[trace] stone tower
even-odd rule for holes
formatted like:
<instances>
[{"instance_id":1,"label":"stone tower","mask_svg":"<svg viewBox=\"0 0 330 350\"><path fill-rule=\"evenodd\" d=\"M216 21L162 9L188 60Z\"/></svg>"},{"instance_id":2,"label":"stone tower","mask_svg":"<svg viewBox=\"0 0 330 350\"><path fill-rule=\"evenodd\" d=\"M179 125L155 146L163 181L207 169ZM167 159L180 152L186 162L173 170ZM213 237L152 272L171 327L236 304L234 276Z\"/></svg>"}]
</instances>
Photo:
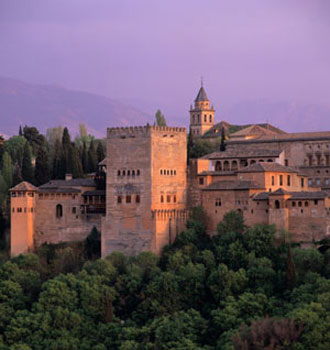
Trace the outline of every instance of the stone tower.
<instances>
[{"instance_id":1,"label":"stone tower","mask_svg":"<svg viewBox=\"0 0 330 350\"><path fill-rule=\"evenodd\" d=\"M10 190L11 196L11 256L15 256L19 254L25 253L33 249L35 225L36 197L38 188L27 182L22 182Z\"/></svg>"},{"instance_id":2,"label":"stone tower","mask_svg":"<svg viewBox=\"0 0 330 350\"><path fill-rule=\"evenodd\" d=\"M172 242L184 227L186 219L186 172L187 168L186 141L187 137L186 128L146 126L144 127L120 128L110 128L107 132L107 166L106 215L102 222L102 256L104 257L114 251L120 251L130 255L136 254L144 250L150 250L158 254L163 246Z\"/></svg>"},{"instance_id":3,"label":"stone tower","mask_svg":"<svg viewBox=\"0 0 330 350\"><path fill-rule=\"evenodd\" d=\"M190 130L193 137L199 137L204 135L214 124L214 117L215 111L213 107L214 106L210 107L210 102L207 96L204 88L202 83L199 91L195 100L194 109L191 105L190 114Z\"/></svg>"}]
</instances>

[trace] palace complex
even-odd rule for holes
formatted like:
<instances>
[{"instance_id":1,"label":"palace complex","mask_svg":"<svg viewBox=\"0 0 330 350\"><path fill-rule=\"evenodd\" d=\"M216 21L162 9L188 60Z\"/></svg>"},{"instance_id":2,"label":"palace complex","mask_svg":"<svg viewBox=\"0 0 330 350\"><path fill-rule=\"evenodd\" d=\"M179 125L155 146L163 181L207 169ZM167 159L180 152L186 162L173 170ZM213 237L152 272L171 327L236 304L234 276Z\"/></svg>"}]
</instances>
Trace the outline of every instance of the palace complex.
<instances>
[{"instance_id":1,"label":"palace complex","mask_svg":"<svg viewBox=\"0 0 330 350\"><path fill-rule=\"evenodd\" d=\"M195 206L202 205L208 217L208 234L213 235L219 222L228 211L234 210L242 212L246 224L275 224L279 236L288 231L293 241L306 244L330 237L330 132L287 133L269 124L258 124L237 127L237 132L229 133L230 124L223 122L215 123L215 112L202 85L190 111L190 130L193 137L214 141L222 135L226 135L225 149L197 159L190 159L187 166L187 129L179 127L165 127L151 126L120 128L108 128L107 133L107 158L99 164L106 170L106 190L99 189L93 179L74 179L69 175L63 180L52 180L38 188L25 181L11 189L11 256L31 250L45 242L52 243L85 239L94 226L101 231L103 257L114 251L120 251L132 255L144 250L150 250L158 254L163 246L174 241L175 237L183 230L190 211Z\"/></svg>"}]
</instances>

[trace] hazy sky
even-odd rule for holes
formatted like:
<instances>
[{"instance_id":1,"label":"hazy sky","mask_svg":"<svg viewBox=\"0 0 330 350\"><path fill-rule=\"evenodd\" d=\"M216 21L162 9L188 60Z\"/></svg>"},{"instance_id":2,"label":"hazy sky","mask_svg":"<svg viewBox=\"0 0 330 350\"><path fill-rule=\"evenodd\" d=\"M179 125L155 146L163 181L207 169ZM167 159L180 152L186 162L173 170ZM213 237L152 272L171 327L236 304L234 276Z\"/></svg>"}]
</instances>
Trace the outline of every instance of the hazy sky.
<instances>
[{"instance_id":1,"label":"hazy sky","mask_svg":"<svg viewBox=\"0 0 330 350\"><path fill-rule=\"evenodd\" d=\"M170 114L185 115L197 93L200 83L200 76L204 77L207 93L217 109L242 100L262 98L292 100L330 105L330 0L122 0L0 0L0 75L37 83L54 84L88 91L131 102L137 106L149 104L150 108L159 107Z\"/></svg>"}]
</instances>

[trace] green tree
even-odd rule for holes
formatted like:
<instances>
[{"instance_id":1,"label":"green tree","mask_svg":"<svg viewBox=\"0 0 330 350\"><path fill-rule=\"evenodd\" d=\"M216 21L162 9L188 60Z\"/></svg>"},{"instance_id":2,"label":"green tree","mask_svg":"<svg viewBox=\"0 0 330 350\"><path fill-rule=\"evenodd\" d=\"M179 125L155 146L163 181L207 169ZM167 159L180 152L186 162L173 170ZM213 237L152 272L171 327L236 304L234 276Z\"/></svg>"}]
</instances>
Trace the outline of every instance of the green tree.
<instances>
[{"instance_id":1,"label":"green tree","mask_svg":"<svg viewBox=\"0 0 330 350\"><path fill-rule=\"evenodd\" d=\"M83 142L83 144L81 154L81 159L83 171L84 173L88 173L88 168L89 170L88 163L88 154L87 149L86 142Z\"/></svg>"},{"instance_id":2,"label":"green tree","mask_svg":"<svg viewBox=\"0 0 330 350\"><path fill-rule=\"evenodd\" d=\"M52 177L53 179L57 179L61 178L61 157L62 151L61 144L59 139L56 139L55 142L54 149L54 153L52 163Z\"/></svg>"},{"instance_id":3,"label":"green tree","mask_svg":"<svg viewBox=\"0 0 330 350\"><path fill-rule=\"evenodd\" d=\"M162 113L161 110L158 109L155 115L155 121L157 126L167 126L165 117Z\"/></svg>"},{"instance_id":4,"label":"green tree","mask_svg":"<svg viewBox=\"0 0 330 350\"><path fill-rule=\"evenodd\" d=\"M40 147L37 155L35 169L35 181L38 186L39 186L49 181L49 169L47 153L44 147Z\"/></svg>"},{"instance_id":5,"label":"green tree","mask_svg":"<svg viewBox=\"0 0 330 350\"><path fill-rule=\"evenodd\" d=\"M221 139L220 148L220 152L224 152L226 149L226 145L225 141L226 141L225 131L224 127L222 127L221 132Z\"/></svg>"},{"instance_id":6,"label":"green tree","mask_svg":"<svg viewBox=\"0 0 330 350\"><path fill-rule=\"evenodd\" d=\"M102 161L103 159L104 161L105 155L104 148L101 141L99 142L98 143L97 149L96 151L97 155L97 159L98 163Z\"/></svg>"},{"instance_id":7,"label":"green tree","mask_svg":"<svg viewBox=\"0 0 330 350\"><path fill-rule=\"evenodd\" d=\"M91 173L96 172L97 166L97 154L95 148L94 141L92 140L89 147L88 152L88 171Z\"/></svg>"},{"instance_id":8,"label":"green tree","mask_svg":"<svg viewBox=\"0 0 330 350\"><path fill-rule=\"evenodd\" d=\"M291 248L291 244L289 242L287 249L286 269L286 274L285 276L286 280L287 288L291 289L294 287L296 278L295 267L292 252Z\"/></svg>"},{"instance_id":9,"label":"green tree","mask_svg":"<svg viewBox=\"0 0 330 350\"><path fill-rule=\"evenodd\" d=\"M73 175L73 178L80 178L83 176L83 172L81 162L78 151L77 152L76 148L74 144L72 144L69 149L68 156L68 164L67 171Z\"/></svg>"},{"instance_id":10,"label":"green tree","mask_svg":"<svg viewBox=\"0 0 330 350\"><path fill-rule=\"evenodd\" d=\"M30 182L33 182L33 178L34 172L32 164L32 158L31 149L28 142L26 142L24 148L23 158L21 175L22 175L23 180Z\"/></svg>"},{"instance_id":11,"label":"green tree","mask_svg":"<svg viewBox=\"0 0 330 350\"><path fill-rule=\"evenodd\" d=\"M2 158L1 171L3 178L7 186L7 188L10 188L12 186L13 182L13 170L12 161L11 157L8 152L5 151L3 154Z\"/></svg>"}]
</instances>

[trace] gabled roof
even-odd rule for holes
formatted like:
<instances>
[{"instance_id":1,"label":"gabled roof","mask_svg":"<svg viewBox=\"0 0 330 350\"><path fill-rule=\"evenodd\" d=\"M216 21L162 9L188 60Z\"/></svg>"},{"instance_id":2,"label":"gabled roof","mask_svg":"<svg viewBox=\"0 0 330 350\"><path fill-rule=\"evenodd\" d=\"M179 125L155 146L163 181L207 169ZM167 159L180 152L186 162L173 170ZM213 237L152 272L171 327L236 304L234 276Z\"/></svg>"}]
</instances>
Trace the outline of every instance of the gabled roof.
<instances>
[{"instance_id":1,"label":"gabled roof","mask_svg":"<svg viewBox=\"0 0 330 350\"><path fill-rule=\"evenodd\" d=\"M273 129L269 128L267 123L267 127L262 126L257 124L253 125L252 125L240 130L232 134L231 135L232 138L237 137L242 137L256 135L260 136L267 135L275 135L279 133Z\"/></svg>"},{"instance_id":2,"label":"gabled roof","mask_svg":"<svg viewBox=\"0 0 330 350\"><path fill-rule=\"evenodd\" d=\"M209 101L206 94L205 90L203 86L202 85L199 91L195 100L195 102Z\"/></svg>"},{"instance_id":3,"label":"gabled roof","mask_svg":"<svg viewBox=\"0 0 330 350\"><path fill-rule=\"evenodd\" d=\"M269 195L283 195L290 194L290 192L283 189L283 188L279 188L273 192L270 192Z\"/></svg>"},{"instance_id":4,"label":"gabled roof","mask_svg":"<svg viewBox=\"0 0 330 350\"><path fill-rule=\"evenodd\" d=\"M236 180L224 180L226 181L221 181L215 182L211 184L207 187L203 189L204 191L221 190L239 190L258 189L264 189L264 187L259 185L252 181L246 180L248 181Z\"/></svg>"},{"instance_id":5,"label":"gabled roof","mask_svg":"<svg viewBox=\"0 0 330 350\"><path fill-rule=\"evenodd\" d=\"M241 173L245 173L247 172L251 173L256 172L278 172L293 173L297 173L299 172L295 169L288 167L282 165L274 162L259 162L246 167L239 170L237 172Z\"/></svg>"},{"instance_id":6,"label":"gabled roof","mask_svg":"<svg viewBox=\"0 0 330 350\"><path fill-rule=\"evenodd\" d=\"M26 181L24 181L18 184L14 187L9 190L11 191L37 191L38 189L37 187Z\"/></svg>"},{"instance_id":7,"label":"gabled roof","mask_svg":"<svg viewBox=\"0 0 330 350\"><path fill-rule=\"evenodd\" d=\"M307 200L324 199L330 197L330 193L328 193L324 191L310 191L290 192L285 191L282 189L278 189L278 190L274 192L263 192L259 193L253 197L253 200L268 200L270 196L275 194L275 196L277 191L278 193L276 194L281 194L279 193L283 192L283 194L289 194L292 196L287 200Z\"/></svg>"}]
</instances>

